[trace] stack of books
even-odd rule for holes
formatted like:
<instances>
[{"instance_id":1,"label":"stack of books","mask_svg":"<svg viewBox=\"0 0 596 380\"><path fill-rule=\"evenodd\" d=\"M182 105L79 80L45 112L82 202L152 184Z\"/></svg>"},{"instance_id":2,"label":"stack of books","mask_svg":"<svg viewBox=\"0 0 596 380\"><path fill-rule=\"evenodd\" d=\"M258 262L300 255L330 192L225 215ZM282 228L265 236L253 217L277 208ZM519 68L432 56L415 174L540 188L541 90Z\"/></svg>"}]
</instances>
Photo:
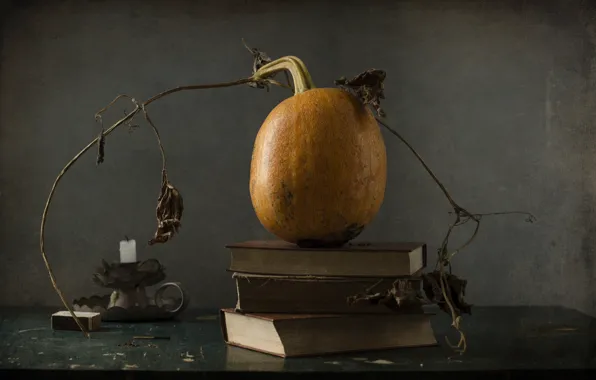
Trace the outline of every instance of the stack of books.
<instances>
[{"instance_id":1,"label":"stack of books","mask_svg":"<svg viewBox=\"0 0 596 380\"><path fill-rule=\"evenodd\" d=\"M431 346L437 344L428 313L424 311L421 302L411 298L400 300L400 292L421 287L420 275L426 264L426 245L422 243L401 243L385 244L369 243L353 244L338 248L303 248L281 241L250 241L226 246L232 252L230 269L237 286L237 304L235 308L222 309L220 318L223 336L227 344L284 357L306 356L407 347Z\"/></svg>"}]
</instances>

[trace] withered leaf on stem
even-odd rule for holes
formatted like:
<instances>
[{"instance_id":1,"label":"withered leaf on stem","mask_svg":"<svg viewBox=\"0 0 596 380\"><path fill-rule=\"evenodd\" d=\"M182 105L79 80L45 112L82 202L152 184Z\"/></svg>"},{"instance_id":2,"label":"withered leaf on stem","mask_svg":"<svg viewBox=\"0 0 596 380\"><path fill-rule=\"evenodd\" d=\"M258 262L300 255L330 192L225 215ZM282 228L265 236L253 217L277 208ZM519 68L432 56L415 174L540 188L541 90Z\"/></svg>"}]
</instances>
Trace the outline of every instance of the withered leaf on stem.
<instances>
[{"instance_id":1,"label":"withered leaf on stem","mask_svg":"<svg viewBox=\"0 0 596 380\"><path fill-rule=\"evenodd\" d=\"M164 243L170 240L178 231L181 226L181 218L184 210L183 203L183 199L179 191L168 181L166 172L163 169L162 174L162 182L161 191L158 199L158 203L156 209L156 215L158 223L157 230L153 238L149 242L149 246L158 243Z\"/></svg>"},{"instance_id":2,"label":"withered leaf on stem","mask_svg":"<svg viewBox=\"0 0 596 380\"><path fill-rule=\"evenodd\" d=\"M244 40L243 38L242 41L247 50L253 55L254 62L253 63L253 70L252 74L254 74L263 66L268 63L272 61L272 60L266 53L259 50L258 49L249 47Z\"/></svg>"},{"instance_id":3,"label":"withered leaf on stem","mask_svg":"<svg viewBox=\"0 0 596 380\"><path fill-rule=\"evenodd\" d=\"M347 301L349 305L351 305L362 302L374 305L381 305L395 311L398 311L418 304L419 302L418 294L411 281L407 280L399 279L393 283L391 288L381 292L372 293L370 288L361 293L348 297Z\"/></svg>"},{"instance_id":4,"label":"withered leaf on stem","mask_svg":"<svg viewBox=\"0 0 596 380\"><path fill-rule=\"evenodd\" d=\"M252 74L254 74L263 66L268 63L272 62L272 60L266 53L255 48L250 48L242 38L242 41L247 50L253 55L253 65ZM250 86L256 88L269 90L269 83L266 81L255 81L247 84ZM292 84L288 73L284 71L284 74L289 87L292 88ZM271 78L272 78L276 75L272 75Z\"/></svg>"},{"instance_id":5,"label":"withered leaf on stem","mask_svg":"<svg viewBox=\"0 0 596 380\"><path fill-rule=\"evenodd\" d=\"M380 104L381 99L385 99L384 92L384 86L383 82L386 77L386 73L384 70L376 69L370 69L349 80L344 77L335 80L335 84L341 88L350 92L356 96L366 105L370 105L377 113L379 117L384 117L385 113L381 107Z\"/></svg>"},{"instance_id":6,"label":"withered leaf on stem","mask_svg":"<svg viewBox=\"0 0 596 380\"><path fill-rule=\"evenodd\" d=\"M101 117L98 113L95 117L96 122L100 123L101 129L101 130L98 136L97 141L97 148L96 165L98 165L104 162L105 152L105 130L103 126L103 121Z\"/></svg>"},{"instance_id":7,"label":"withered leaf on stem","mask_svg":"<svg viewBox=\"0 0 596 380\"><path fill-rule=\"evenodd\" d=\"M442 273L438 270L423 275L423 290L427 298L438 305L441 310L450 314L451 312L443 295L440 282L441 274L446 284L445 292L455 312L457 316L464 314L471 314L472 305L466 303L464 299L465 293L465 289L467 285L467 280L461 279L454 275L449 273Z\"/></svg>"},{"instance_id":8,"label":"withered leaf on stem","mask_svg":"<svg viewBox=\"0 0 596 380\"><path fill-rule=\"evenodd\" d=\"M97 141L98 148L96 162L97 166L98 165L104 162L105 150L105 137L104 132L105 134L103 127L98 137L98 143Z\"/></svg>"}]
</instances>

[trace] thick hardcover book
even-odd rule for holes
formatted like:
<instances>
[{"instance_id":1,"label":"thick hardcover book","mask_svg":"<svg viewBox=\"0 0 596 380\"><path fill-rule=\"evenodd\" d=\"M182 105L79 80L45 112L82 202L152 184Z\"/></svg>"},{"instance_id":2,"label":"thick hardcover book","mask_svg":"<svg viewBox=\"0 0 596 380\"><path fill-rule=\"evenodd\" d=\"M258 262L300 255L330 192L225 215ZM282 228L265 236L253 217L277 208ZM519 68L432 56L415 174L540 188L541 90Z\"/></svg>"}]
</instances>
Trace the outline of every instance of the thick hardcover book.
<instances>
[{"instance_id":1,"label":"thick hardcover book","mask_svg":"<svg viewBox=\"0 0 596 380\"><path fill-rule=\"evenodd\" d=\"M428 314L266 314L240 313L232 309L222 309L220 317L221 327L224 340L227 344L282 357L311 356L329 354L409 347L432 346L437 344Z\"/></svg>"},{"instance_id":2,"label":"thick hardcover book","mask_svg":"<svg viewBox=\"0 0 596 380\"><path fill-rule=\"evenodd\" d=\"M381 296L398 286L395 278L332 277L258 275L242 273L234 273L237 290L237 302L236 309L251 313L393 313L397 312L418 313L424 312L421 303L415 299L406 298L398 304ZM421 277L408 277L401 279L408 288L403 290L411 292L420 290L421 284ZM371 295L365 299L363 295Z\"/></svg>"},{"instance_id":3,"label":"thick hardcover book","mask_svg":"<svg viewBox=\"0 0 596 380\"><path fill-rule=\"evenodd\" d=\"M338 276L345 277L351 276L364 277L391 277L410 276L424 268L426 264L426 245L422 243L411 242L393 243L368 243L350 244L337 248L301 248L297 246L283 241L273 240L269 241L252 241L227 245L231 252L231 263L228 271L257 274L282 275Z\"/></svg>"}]
</instances>

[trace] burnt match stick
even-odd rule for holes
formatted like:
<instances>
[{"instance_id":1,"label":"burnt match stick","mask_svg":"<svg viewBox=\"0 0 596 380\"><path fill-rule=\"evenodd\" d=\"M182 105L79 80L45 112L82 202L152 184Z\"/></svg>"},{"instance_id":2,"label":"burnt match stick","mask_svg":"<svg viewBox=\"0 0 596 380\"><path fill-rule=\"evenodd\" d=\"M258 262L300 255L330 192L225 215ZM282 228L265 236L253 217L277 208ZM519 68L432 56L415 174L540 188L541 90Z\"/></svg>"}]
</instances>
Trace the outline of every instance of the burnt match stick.
<instances>
[{"instance_id":1,"label":"burnt match stick","mask_svg":"<svg viewBox=\"0 0 596 380\"><path fill-rule=\"evenodd\" d=\"M170 340L170 337L168 336L133 336L133 340L139 340L143 339L148 340Z\"/></svg>"}]
</instances>

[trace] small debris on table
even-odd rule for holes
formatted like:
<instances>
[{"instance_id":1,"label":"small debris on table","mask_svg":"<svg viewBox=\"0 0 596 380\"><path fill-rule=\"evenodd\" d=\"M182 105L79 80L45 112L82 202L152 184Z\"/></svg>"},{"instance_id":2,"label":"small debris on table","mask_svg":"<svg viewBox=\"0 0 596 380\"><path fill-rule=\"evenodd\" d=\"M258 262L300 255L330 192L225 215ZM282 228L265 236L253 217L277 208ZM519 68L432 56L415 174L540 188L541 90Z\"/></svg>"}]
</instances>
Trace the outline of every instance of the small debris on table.
<instances>
[{"instance_id":1,"label":"small debris on table","mask_svg":"<svg viewBox=\"0 0 596 380\"><path fill-rule=\"evenodd\" d=\"M127 342L120 344L118 344L118 346L123 347L138 347L140 346L133 341L127 341Z\"/></svg>"},{"instance_id":2,"label":"small debris on table","mask_svg":"<svg viewBox=\"0 0 596 380\"><path fill-rule=\"evenodd\" d=\"M88 365L74 364L70 364L69 367L69 369L89 369L97 368L95 364Z\"/></svg>"},{"instance_id":3,"label":"small debris on table","mask_svg":"<svg viewBox=\"0 0 596 380\"><path fill-rule=\"evenodd\" d=\"M18 333L22 333L36 331L41 331L47 329L45 328L33 328L29 329L19 330Z\"/></svg>"},{"instance_id":4,"label":"small debris on table","mask_svg":"<svg viewBox=\"0 0 596 380\"><path fill-rule=\"evenodd\" d=\"M388 360L378 359L377 360L371 361L365 361L366 363L373 364L387 365L396 364L393 362Z\"/></svg>"},{"instance_id":5,"label":"small debris on table","mask_svg":"<svg viewBox=\"0 0 596 380\"><path fill-rule=\"evenodd\" d=\"M196 320L216 320L218 317L218 315L206 315L202 316L196 317Z\"/></svg>"},{"instance_id":6,"label":"small debris on table","mask_svg":"<svg viewBox=\"0 0 596 380\"><path fill-rule=\"evenodd\" d=\"M144 336L134 336L132 339L126 342L119 344L118 345L118 346L123 347L141 347L141 343L140 345L136 340L148 340L153 339L164 340L168 340L171 338L169 337L164 337ZM147 343L146 345L143 345L143 347L155 348L159 347L155 344L151 343Z\"/></svg>"},{"instance_id":7,"label":"small debris on table","mask_svg":"<svg viewBox=\"0 0 596 380\"><path fill-rule=\"evenodd\" d=\"M188 351L185 353L180 354L180 355L184 362L192 362L196 361L194 359L195 356L190 354Z\"/></svg>"},{"instance_id":8,"label":"small debris on table","mask_svg":"<svg viewBox=\"0 0 596 380\"><path fill-rule=\"evenodd\" d=\"M133 340L170 340L170 337L168 336L133 336Z\"/></svg>"}]
</instances>

